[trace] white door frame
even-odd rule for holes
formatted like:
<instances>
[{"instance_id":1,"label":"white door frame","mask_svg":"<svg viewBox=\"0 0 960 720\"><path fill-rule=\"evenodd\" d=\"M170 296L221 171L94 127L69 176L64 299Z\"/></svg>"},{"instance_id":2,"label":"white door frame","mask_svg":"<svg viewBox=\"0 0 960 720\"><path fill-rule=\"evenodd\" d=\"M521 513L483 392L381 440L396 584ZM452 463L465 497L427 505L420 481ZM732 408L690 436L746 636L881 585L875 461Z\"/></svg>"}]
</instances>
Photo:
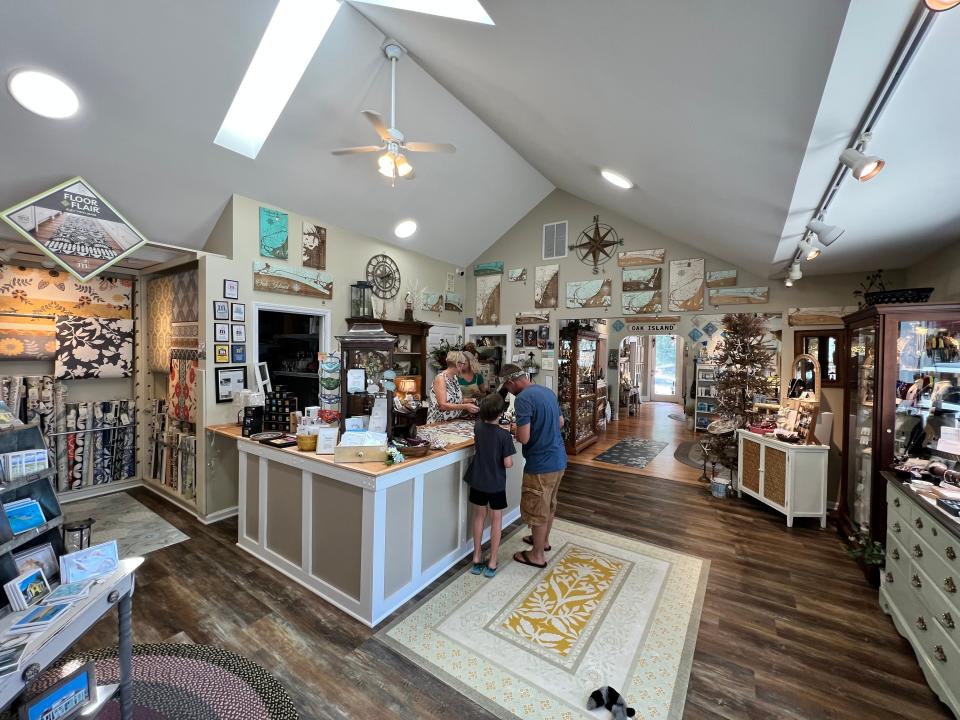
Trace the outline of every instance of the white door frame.
<instances>
[{"instance_id":1,"label":"white door frame","mask_svg":"<svg viewBox=\"0 0 960 720\"><path fill-rule=\"evenodd\" d=\"M646 356L647 360L649 391L650 400L654 402L667 402L680 403L682 394L682 358L683 352L682 339L679 334L665 334L663 335L650 335L649 346ZM675 382L673 395L656 395L656 353L654 345L657 337L671 337L675 337L676 349Z\"/></svg>"},{"instance_id":2,"label":"white door frame","mask_svg":"<svg viewBox=\"0 0 960 720\"><path fill-rule=\"evenodd\" d=\"M322 317L320 339L320 352L331 352L332 346L332 311L327 308L306 308L298 306L290 306L272 303L254 302L252 305L253 311L250 323L250 328L252 335L252 356L247 360L255 366L259 361L259 311L261 310Z\"/></svg>"}]
</instances>

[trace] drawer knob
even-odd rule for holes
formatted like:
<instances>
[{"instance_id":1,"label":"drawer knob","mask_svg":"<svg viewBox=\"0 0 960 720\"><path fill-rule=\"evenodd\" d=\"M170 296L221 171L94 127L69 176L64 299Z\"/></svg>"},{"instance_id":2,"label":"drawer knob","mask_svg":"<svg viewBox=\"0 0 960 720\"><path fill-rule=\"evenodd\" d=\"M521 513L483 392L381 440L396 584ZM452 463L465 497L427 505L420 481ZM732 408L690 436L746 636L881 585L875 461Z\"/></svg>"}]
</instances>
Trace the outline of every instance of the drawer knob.
<instances>
[{"instance_id":1,"label":"drawer knob","mask_svg":"<svg viewBox=\"0 0 960 720\"><path fill-rule=\"evenodd\" d=\"M901 528L899 522L894 522L893 527L894 532L899 533L901 532Z\"/></svg>"},{"instance_id":2,"label":"drawer knob","mask_svg":"<svg viewBox=\"0 0 960 720\"><path fill-rule=\"evenodd\" d=\"M914 574L912 577L911 581L913 586L917 588L923 587L922 586L922 582L918 575Z\"/></svg>"},{"instance_id":3,"label":"drawer knob","mask_svg":"<svg viewBox=\"0 0 960 720\"><path fill-rule=\"evenodd\" d=\"M927 626L925 620L923 616L918 616L916 621L916 625L919 630L923 631L927 631Z\"/></svg>"},{"instance_id":4,"label":"drawer knob","mask_svg":"<svg viewBox=\"0 0 960 720\"><path fill-rule=\"evenodd\" d=\"M937 644L934 649L934 655L937 660L941 662L947 662L947 658L942 646Z\"/></svg>"},{"instance_id":5,"label":"drawer knob","mask_svg":"<svg viewBox=\"0 0 960 720\"><path fill-rule=\"evenodd\" d=\"M901 506L900 499L898 498L894 498L894 505L899 508Z\"/></svg>"},{"instance_id":6,"label":"drawer knob","mask_svg":"<svg viewBox=\"0 0 960 720\"><path fill-rule=\"evenodd\" d=\"M947 592L952 593L957 593L957 587L952 575L944 580L944 588Z\"/></svg>"},{"instance_id":7,"label":"drawer knob","mask_svg":"<svg viewBox=\"0 0 960 720\"><path fill-rule=\"evenodd\" d=\"M892 573L890 572L886 572L885 577L886 582L888 583L892 583L894 582L894 578Z\"/></svg>"},{"instance_id":8,"label":"drawer knob","mask_svg":"<svg viewBox=\"0 0 960 720\"><path fill-rule=\"evenodd\" d=\"M950 560L955 560L957 556L956 549L952 546L948 546L945 550L946 557Z\"/></svg>"},{"instance_id":9,"label":"drawer knob","mask_svg":"<svg viewBox=\"0 0 960 720\"><path fill-rule=\"evenodd\" d=\"M931 532L934 537L938 536L938 531L935 525L932 527L931 528Z\"/></svg>"},{"instance_id":10,"label":"drawer knob","mask_svg":"<svg viewBox=\"0 0 960 720\"><path fill-rule=\"evenodd\" d=\"M894 548L891 552L891 557L895 560L899 560L900 556L899 552L897 548Z\"/></svg>"},{"instance_id":11,"label":"drawer knob","mask_svg":"<svg viewBox=\"0 0 960 720\"><path fill-rule=\"evenodd\" d=\"M913 546L913 553L914 557L919 558L923 557L923 552L921 547L918 543Z\"/></svg>"},{"instance_id":12,"label":"drawer knob","mask_svg":"<svg viewBox=\"0 0 960 720\"><path fill-rule=\"evenodd\" d=\"M954 629L955 625L954 621L950 612L946 612L941 615L942 622L946 628L950 629Z\"/></svg>"},{"instance_id":13,"label":"drawer knob","mask_svg":"<svg viewBox=\"0 0 960 720\"><path fill-rule=\"evenodd\" d=\"M923 528L923 524L922 519L918 517L915 521L915 525L917 529L921 529Z\"/></svg>"}]
</instances>

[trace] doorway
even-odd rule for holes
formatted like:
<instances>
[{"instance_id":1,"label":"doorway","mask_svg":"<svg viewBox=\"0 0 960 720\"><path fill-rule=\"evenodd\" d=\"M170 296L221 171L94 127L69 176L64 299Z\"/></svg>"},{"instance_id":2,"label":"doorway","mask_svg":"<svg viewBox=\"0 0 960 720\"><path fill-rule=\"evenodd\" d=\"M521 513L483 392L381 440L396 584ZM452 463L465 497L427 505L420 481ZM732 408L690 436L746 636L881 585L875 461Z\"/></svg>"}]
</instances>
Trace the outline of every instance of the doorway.
<instances>
[{"instance_id":1,"label":"doorway","mask_svg":"<svg viewBox=\"0 0 960 720\"><path fill-rule=\"evenodd\" d=\"M654 402L667 402L680 403L681 380L680 365L682 353L679 336L675 335L654 335L650 337L650 348L649 379L650 399Z\"/></svg>"}]
</instances>

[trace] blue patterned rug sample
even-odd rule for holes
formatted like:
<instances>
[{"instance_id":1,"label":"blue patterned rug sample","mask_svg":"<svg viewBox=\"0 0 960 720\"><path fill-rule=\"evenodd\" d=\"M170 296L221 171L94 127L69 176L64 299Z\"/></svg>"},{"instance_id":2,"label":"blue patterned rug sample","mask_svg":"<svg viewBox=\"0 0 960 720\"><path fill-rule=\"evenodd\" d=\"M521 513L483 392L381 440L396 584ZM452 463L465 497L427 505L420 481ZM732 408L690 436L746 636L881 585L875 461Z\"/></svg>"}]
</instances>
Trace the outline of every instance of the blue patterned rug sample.
<instances>
[{"instance_id":1,"label":"blue patterned rug sample","mask_svg":"<svg viewBox=\"0 0 960 720\"><path fill-rule=\"evenodd\" d=\"M594 460L607 463L627 466L635 468L643 468L663 450L669 443L647 439L632 438L622 440L594 458Z\"/></svg>"}]
</instances>

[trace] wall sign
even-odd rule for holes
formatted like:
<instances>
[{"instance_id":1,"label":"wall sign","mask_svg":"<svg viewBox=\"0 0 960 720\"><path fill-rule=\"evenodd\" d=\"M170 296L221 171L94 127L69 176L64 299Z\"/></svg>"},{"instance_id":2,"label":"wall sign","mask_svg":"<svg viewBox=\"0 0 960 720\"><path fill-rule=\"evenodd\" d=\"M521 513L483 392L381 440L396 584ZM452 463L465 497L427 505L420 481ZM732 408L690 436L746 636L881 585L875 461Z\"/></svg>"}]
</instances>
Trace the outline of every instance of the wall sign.
<instances>
[{"instance_id":1,"label":"wall sign","mask_svg":"<svg viewBox=\"0 0 960 720\"><path fill-rule=\"evenodd\" d=\"M87 281L147 243L147 239L135 228L81 177L76 177L4 211L1 217L21 235L81 281Z\"/></svg>"}]
</instances>

